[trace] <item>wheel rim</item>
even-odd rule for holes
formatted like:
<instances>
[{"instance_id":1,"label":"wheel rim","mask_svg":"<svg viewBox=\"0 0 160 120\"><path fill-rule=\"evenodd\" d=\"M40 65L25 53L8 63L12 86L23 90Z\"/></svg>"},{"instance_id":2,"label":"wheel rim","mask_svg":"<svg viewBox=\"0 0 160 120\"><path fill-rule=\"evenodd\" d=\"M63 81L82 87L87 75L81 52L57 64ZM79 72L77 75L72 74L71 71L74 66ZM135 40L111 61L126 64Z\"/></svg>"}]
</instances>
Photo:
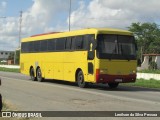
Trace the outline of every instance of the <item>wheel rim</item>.
<instances>
[{"instance_id":1,"label":"wheel rim","mask_svg":"<svg viewBox=\"0 0 160 120\"><path fill-rule=\"evenodd\" d=\"M41 73L40 68L37 73L37 76L40 80L41 78Z\"/></svg>"},{"instance_id":2,"label":"wheel rim","mask_svg":"<svg viewBox=\"0 0 160 120\"><path fill-rule=\"evenodd\" d=\"M78 82L79 80L79 84L83 84L83 75L79 75Z\"/></svg>"},{"instance_id":3,"label":"wheel rim","mask_svg":"<svg viewBox=\"0 0 160 120\"><path fill-rule=\"evenodd\" d=\"M80 87L84 87L85 86L84 77L82 72L81 71L78 75L77 81L78 83L79 88Z\"/></svg>"}]
</instances>

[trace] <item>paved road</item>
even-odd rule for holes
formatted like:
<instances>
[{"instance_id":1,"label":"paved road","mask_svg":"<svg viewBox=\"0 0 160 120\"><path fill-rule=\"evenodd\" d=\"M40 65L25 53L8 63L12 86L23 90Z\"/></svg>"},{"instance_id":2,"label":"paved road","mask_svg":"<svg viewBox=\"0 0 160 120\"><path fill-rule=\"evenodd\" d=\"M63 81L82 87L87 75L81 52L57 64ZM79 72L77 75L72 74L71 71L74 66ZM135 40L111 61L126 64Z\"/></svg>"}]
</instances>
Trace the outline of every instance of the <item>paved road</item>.
<instances>
[{"instance_id":1,"label":"paved road","mask_svg":"<svg viewBox=\"0 0 160 120\"><path fill-rule=\"evenodd\" d=\"M100 85L91 85L90 88L83 89L79 88L74 84L65 82L60 82L49 80L43 83L35 82L31 81L29 77L18 73L14 73L0 72L0 76L2 80L1 92L4 99L13 105L19 110L25 111L30 110L34 111L38 110L49 111L76 111L80 110L80 111L84 110L93 111L130 111L160 111L160 90L141 88L133 87L129 87L119 86L116 90L111 90L108 86ZM112 118L115 119L125 119L123 118ZM105 117L100 119L106 119ZM145 118L148 120L151 118Z\"/></svg>"}]
</instances>

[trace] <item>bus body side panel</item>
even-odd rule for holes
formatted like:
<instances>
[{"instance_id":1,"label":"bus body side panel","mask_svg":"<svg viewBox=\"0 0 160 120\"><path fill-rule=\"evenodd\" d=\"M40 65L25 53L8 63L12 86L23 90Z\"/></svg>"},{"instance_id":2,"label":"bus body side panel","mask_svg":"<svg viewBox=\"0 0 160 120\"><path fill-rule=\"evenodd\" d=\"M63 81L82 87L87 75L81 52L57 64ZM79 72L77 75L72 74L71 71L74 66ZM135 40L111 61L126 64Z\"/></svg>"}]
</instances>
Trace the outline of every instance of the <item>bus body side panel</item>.
<instances>
[{"instance_id":1,"label":"bus body side panel","mask_svg":"<svg viewBox=\"0 0 160 120\"><path fill-rule=\"evenodd\" d=\"M30 68L33 67L35 72L35 77L36 75L36 71L37 67L40 67L42 72L43 73L43 68L41 62L42 59L40 58L44 57L44 55L36 53L37 54L33 53L23 53L22 55L21 53L20 60L20 64L22 65L21 69L21 73L28 75L30 75ZM44 77L44 73L43 75L42 73L43 77Z\"/></svg>"},{"instance_id":2,"label":"bus body side panel","mask_svg":"<svg viewBox=\"0 0 160 120\"><path fill-rule=\"evenodd\" d=\"M29 69L30 71L31 62L30 64L27 56L29 55L25 54L21 54L20 59L20 72L26 75L29 75Z\"/></svg>"},{"instance_id":3,"label":"bus body side panel","mask_svg":"<svg viewBox=\"0 0 160 120\"><path fill-rule=\"evenodd\" d=\"M42 64L42 66L44 73L44 77L47 79L53 79L54 73L54 66L53 62L46 62Z\"/></svg>"},{"instance_id":4,"label":"bus body side panel","mask_svg":"<svg viewBox=\"0 0 160 120\"><path fill-rule=\"evenodd\" d=\"M75 68L75 52L69 51L71 52L66 52L65 51L63 60L64 62L64 80L71 81L75 81L75 74L74 76Z\"/></svg>"},{"instance_id":5,"label":"bus body side panel","mask_svg":"<svg viewBox=\"0 0 160 120\"><path fill-rule=\"evenodd\" d=\"M63 71L64 73L63 66L63 52L56 52L52 53L54 52L50 52L48 53L44 53L41 59L41 63L42 65L40 66L42 70L42 75L44 75L43 77L46 79L58 79L63 80Z\"/></svg>"},{"instance_id":6,"label":"bus body side panel","mask_svg":"<svg viewBox=\"0 0 160 120\"><path fill-rule=\"evenodd\" d=\"M76 71L79 69L81 69L83 71L84 77L86 81L88 80L87 77L87 66L86 68L87 64L87 51L71 51L69 52L65 52L64 55L64 80L71 81L71 82L75 82Z\"/></svg>"}]
</instances>

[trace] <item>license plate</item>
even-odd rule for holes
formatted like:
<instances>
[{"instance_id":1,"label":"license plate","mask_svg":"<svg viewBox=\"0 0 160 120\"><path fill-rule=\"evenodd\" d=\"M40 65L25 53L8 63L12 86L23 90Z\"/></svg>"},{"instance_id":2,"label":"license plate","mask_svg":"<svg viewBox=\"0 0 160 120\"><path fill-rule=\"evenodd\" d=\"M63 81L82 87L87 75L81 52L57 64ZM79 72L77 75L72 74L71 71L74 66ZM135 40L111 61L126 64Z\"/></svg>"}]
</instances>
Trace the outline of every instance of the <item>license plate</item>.
<instances>
[{"instance_id":1,"label":"license plate","mask_svg":"<svg viewBox=\"0 0 160 120\"><path fill-rule=\"evenodd\" d=\"M115 82L122 82L122 79L115 79Z\"/></svg>"}]
</instances>

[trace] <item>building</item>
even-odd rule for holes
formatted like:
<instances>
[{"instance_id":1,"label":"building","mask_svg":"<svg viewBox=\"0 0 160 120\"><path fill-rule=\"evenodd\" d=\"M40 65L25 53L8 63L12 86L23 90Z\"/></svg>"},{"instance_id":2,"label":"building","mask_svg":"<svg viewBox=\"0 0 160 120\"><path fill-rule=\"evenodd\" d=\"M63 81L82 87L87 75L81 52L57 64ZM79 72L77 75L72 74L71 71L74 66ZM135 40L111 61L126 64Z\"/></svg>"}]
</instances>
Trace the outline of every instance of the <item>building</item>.
<instances>
[{"instance_id":1,"label":"building","mask_svg":"<svg viewBox=\"0 0 160 120\"><path fill-rule=\"evenodd\" d=\"M0 61L4 61L8 60L9 56L10 56L15 53L13 52L15 51L0 51Z\"/></svg>"},{"instance_id":2,"label":"building","mask_svg":"<svg viewBox=\"0 0 160 120\"><path fill-rule=\"evenodd\" d=\"M150 62L155 62L157 64L157 68L160 69L160 54L143 54L144 58L143 64L142 62L140 69L139 67L139 70L148 69L150 64Z\"/></svg>"}]
</instances>

